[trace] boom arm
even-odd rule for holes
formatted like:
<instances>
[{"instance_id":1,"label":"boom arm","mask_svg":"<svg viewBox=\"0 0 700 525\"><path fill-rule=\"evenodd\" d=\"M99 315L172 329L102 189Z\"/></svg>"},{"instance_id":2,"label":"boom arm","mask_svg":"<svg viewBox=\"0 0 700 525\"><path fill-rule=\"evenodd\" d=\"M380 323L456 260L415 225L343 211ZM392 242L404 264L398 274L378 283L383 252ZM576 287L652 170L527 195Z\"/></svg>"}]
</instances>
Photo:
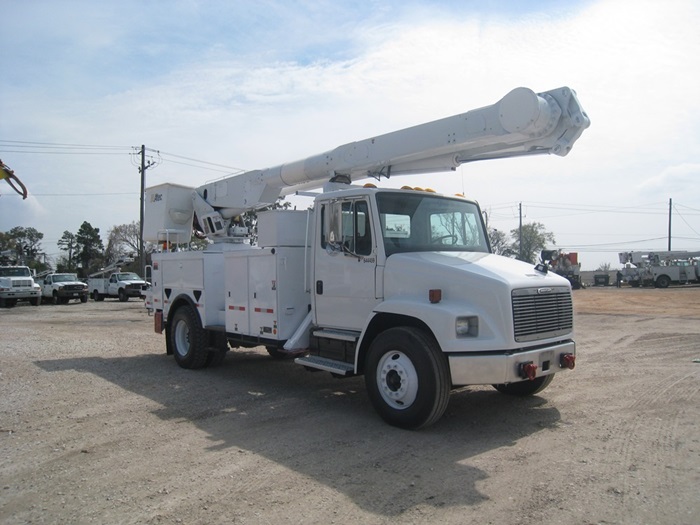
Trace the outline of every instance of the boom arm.
<instances>
[{"instance_id":1,"label":"boom arm","mask_svg":"<svg viewBox=\"0 0 700 525\"><path fill-rule=\"evenodd\" d=\"M574 91L566 87L537 94L527 88L520 87L513 90L495 104L450 117L340 146L332 150L294 162L232 176L197 188L192 198L193 206L202 230L212 237L226 236L228 220L244 212L272 204L280 197L301 189L317 188L332 180L349 181L371 177L377 178L395 175L428 173L454 170L461 164L472 161L551 153L565 156L590 122L578 101Z\"/></svg>"}]
</instances>

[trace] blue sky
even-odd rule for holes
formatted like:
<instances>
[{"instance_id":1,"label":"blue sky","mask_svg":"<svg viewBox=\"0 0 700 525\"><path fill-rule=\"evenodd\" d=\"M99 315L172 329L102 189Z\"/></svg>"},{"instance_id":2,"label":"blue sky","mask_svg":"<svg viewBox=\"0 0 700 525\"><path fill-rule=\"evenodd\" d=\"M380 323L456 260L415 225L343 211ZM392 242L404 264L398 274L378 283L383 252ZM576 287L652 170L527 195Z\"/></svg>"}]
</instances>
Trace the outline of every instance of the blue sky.
<instances>
[{"instance_id":1,"label":"blue sky","mask_svg":"<svg viewBox=\"0 0 700 525\"><path fill-rule=\"evenodd\" d=\"M667 248L669 198L673 200L673 249L700 250L700 74L696 73L700 47L700 7L692 0L649 1L623 0L566 2L472 1L147 1L0 1L3 29L0 35L0 158L16 172L32 194L25 202L3 183L0 187L0 232L16 226L34 227L46 235L42 247L52 257L60 253L54 244L65 230L76 232L84 220L99 228L105 241L110 227L138 219L139 176L132 147L147 146L156 165L147 171L147 185L171 182L196 186L241 169L265 168L332 149L338 145L491 104L517 85L543 91L566 85L574 88L593 123L567 157L526 158L464 165L455 173L391 179L385 186L422 185L447 193L461 192L480 201L495 228L508 231L518 226L518 204L523 202L524 220L543 222L563 250L578 251L585 270L607 261L617 267L617 251Z\"/></svg>"}]
</instances>

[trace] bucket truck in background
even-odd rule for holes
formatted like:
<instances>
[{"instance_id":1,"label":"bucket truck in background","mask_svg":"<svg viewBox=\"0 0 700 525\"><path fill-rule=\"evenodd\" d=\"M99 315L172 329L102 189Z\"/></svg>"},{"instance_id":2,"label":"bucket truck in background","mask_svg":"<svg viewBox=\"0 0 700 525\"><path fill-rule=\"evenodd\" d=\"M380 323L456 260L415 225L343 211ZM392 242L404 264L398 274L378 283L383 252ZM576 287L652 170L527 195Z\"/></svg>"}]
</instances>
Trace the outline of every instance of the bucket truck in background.
<instances>
[{"instance_id":1,"label":"bucket truck in background","mask_svg":"<svg viewBox=\"0 0 700 525\"><path fill-rule=\"evenodd\" d=\"M700 282L700 269L699 265L700 251L693 252L685 251L634 251L618 253L620 262L624 266L621 271L623 275L623 279L633 287L646 286L654 286L660 288L666 288L671 284L684 284L696 282Z\"/></svg>"},{"instance_id":2,"label":"bucket truck in background","mask_svg":"<svg viewBox=\"0 0 700 525\"><path fill-rule=\"evenodd\" d=\"M581 266L578 260L578 253L574 252L567 253L556 250L541 250L541 258L543 263L547 264L550 270L564 277L570 282L573 289L579 289L582 287L581 274Z\"/></svg>"},{"instance_id":3,"label":"bucket truck in background","mask_svg":"<svg viewBox=\"0 0 700 525\"><path fill-rule=\"evenodd\" d=\"M33 280L32 271L29 267L20 265L4 265L0 267L0 307L14 307L18 301L27 300L31 305L38 306L41 302L41 287Z\"/></svg>"},{"instance_id":4,"label":"bucket truck in background","mask_svg":"<svg viewBox=\"0 0 700 525\"><path fill-rule=\"evenodd\" d=\"M295 357L294 362L310 370L325 370L337 377L364 375L369 397L380 416L391 425L413 429L431 425L443 415L453 386L491 384L501 393L531 396L548 386L555 373L575 368L571 284L542 265L532 265L492 254L478 203L460 196L441 195L421 188L381 189L374 184L354 185L355 180L456 170L459 165L472 161L544 154L566 155L590 122L571 89L563 88L541 93L518 87L494 105L353 143L296 162L244 173L195 188L166 183L147 188L143 239L160 244L162 251L152 255L150 296L156 332L165 332L166 349L184 369L218 365L230 348L264 346L273 357ZM282 196L322 187L307 211L259 211ZM193 226L212 242L204 251L187 251ZM241 214L257 209L257 244Z\"/></svg>"},{"instance_id":5,"label":"bucket truck in background","mask_svg":"<svg viewBox=\"0 0 700 525\"><path fill-rule=\"evenodd\" d=\"M134 272L121 272L121 266L134 261L132 259L124 259L116 262L89 276L88 281L88 289L94 301L103 301L106 297L117 298L122 302L128 301L131 297L144 297L144 293L143 288L147 286L146 282Z\"/></svg>"}]
</instances>

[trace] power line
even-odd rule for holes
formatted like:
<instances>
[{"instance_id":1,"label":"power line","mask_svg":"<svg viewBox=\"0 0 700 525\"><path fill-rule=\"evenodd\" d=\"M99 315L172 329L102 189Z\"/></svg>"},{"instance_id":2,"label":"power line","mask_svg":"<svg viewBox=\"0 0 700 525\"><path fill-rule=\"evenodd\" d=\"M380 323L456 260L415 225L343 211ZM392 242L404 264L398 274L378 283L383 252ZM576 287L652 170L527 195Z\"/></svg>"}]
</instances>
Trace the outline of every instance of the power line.
<instances>
[{"instance_id":1,"label":"power line","mask_svg":"<svg viewBox=\"0 0 700 525\"><path fill-rule=\"evenodd\" d=\"M4 142L19 145L23 144L28 145L39 145L43 147L62 147L85 148L114 149L130 149L130 146L102 145L79 144L67 143L54 143L44 142L24 141L20 141L0 139L0 143ZM17 146L20 147L32 147L30 146Z\"/></svg>"}]
</instances>

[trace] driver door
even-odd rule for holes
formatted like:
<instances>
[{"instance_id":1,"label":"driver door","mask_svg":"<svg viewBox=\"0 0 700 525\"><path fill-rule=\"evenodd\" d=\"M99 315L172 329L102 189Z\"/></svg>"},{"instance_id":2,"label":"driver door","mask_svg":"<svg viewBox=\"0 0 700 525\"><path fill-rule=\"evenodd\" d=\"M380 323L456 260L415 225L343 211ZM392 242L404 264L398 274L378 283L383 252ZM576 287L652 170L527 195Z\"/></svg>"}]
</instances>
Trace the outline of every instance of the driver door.
<instances>
[{"instance_id":1,"label":"driver door","mask_svg":"<svg viewBox=\"0 0 700 525\"><path fill-rule=\"evenodd\" d=\"M312 286L316 324L320 326L352 330L362 330L372 309L380 301L376 296L375 276L377 267L376 244L376 237L373 233L369 202L363 198L337 200L322 204L315 242L314 275Z\"/></svg>"}]
</instances>

